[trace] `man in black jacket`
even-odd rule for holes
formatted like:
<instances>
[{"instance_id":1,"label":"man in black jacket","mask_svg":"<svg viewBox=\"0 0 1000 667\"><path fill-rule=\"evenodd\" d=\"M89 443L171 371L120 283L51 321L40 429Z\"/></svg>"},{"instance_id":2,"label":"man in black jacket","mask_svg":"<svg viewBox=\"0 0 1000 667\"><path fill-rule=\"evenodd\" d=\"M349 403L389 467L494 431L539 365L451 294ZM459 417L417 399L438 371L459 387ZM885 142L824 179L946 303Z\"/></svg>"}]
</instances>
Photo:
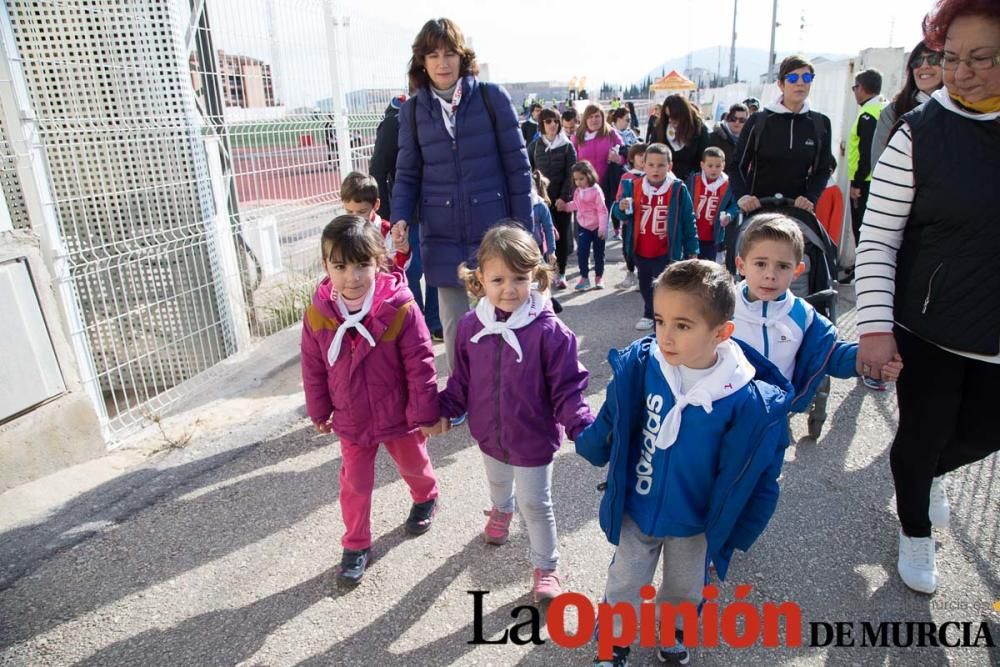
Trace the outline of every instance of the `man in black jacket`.
<instances>
[{"instance_id":1,"label":"man in black jacket","mask_svg":"<svg viewBox=\"0 0 1000 667\"><path fill-rule=\"evenodd\" d=\"M392 184L395 176L398 147L399 121L399 110L406 97L401 95L392 98L383 118L376 131L376 138L369 166L370 175L375 178L379 186L380 208L377 214L384 219L389 219Z\"/></svg>"},{"instance_id":2,"label":"man in black jacket","mask_svg":"<svg viewBox=\"0 0 1000 667\"><path fill-rule=\"evenodd\" d=\"M534 102L530 106L528 116L521 126L522 135L526 146L531 143L535 136L539 131L538 117L543 108L541 104Z\"/></svg>"}]
</instances>

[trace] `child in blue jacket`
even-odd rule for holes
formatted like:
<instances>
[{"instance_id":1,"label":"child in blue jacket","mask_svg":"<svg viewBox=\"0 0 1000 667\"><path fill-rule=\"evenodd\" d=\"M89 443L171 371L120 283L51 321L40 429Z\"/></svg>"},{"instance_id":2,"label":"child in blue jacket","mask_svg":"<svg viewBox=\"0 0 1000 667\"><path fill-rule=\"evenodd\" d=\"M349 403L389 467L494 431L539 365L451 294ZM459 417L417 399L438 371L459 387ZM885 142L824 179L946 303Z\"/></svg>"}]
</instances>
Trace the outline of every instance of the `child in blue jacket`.
<instances>
[{"instance_id":1,"label":"child in blue jacket","mask_svg":"<svg viewBox=\"0 0 1000 667\"><path fill-rule=\"evenodd\" d=\"M779 489L777 481L783 463L785 422L790 385L772 364L748 347L732 340L735 293L730 273L716 263L696 259L672 263L654 284L655 336L644 337L625 349L608 354L613 376L597 420L575 439L576 451L596 466L609 465L607 483L599 514L600 524L610 542L617 547L609 570L605 602L640 605L640 589L650 583L662 553L663 577L656 603L700 603L709 559L724 580L734 548L747 550L763 531L776 507ZM660 649L660 661L687 664L687 649L678 643ZM610 665L628 665L629 647L621 646L599 659Z\"/></svg>"},{"instance_id":2,"label":"child in blue jacket","mask_svg":"<svg viewBox=\"0 0 1000 667\"><path fill-rule=\"evenodd\" d=\"M771 361L795 388L789 408L794 412L804 412L809 409L820 384L827 375L839 378L856 377L857 343L840 340L835 326L802 298L794 296L788 287L803 271L804 238L797 224L790 218L777 212L755 215L741 235L739 255L736 259L737 269L746 279L737 285L734 337L746 343ZM883 377L897 378L902 368L901 358L896 358L882 369Z\"/></svg>"}]
</instances>

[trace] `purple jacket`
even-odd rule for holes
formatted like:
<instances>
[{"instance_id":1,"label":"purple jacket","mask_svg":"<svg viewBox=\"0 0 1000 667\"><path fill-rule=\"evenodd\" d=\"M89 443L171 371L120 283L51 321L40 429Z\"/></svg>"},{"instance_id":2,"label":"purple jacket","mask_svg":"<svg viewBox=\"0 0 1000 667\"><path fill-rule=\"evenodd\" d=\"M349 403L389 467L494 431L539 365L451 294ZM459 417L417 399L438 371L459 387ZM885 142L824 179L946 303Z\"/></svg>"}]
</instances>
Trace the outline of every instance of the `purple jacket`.
<instances>
[{"instance_id":1,"label":"purple jacket","mask_svg":"<svg viewBox=\"0 0 1000 667\"><path fill-rule=\"evenodd\" d=\"M421 425L432 425L440 419L434 356L429 332L402 273L378 273L373 306L362 323L376 341L375 348L353 330L349 330L343 339L336 363L331 367L326 357L337 329L343 320L330 298L331 288L329 277L319 284L304 318L301 347L302 373L308 414L314 423L323 423L332 416L332 429L341 438L357 444L371 445L401 437L413 432Z\"/></svg>"},{"instance_id":2,"label":"purple jacket","mask_svg":"<svg viewBox=\"0 0 1000 667\"><path fill-rule=\"evenodd\" d=\"M577 343L575 335L546 307L532 323L515 331L524 356L519 364L517 354L499 335L489 335L472 344L470 338L484 328L474 311L467 313L459 323L456 336L454 369L440 398L442 416L456 417L468 411L469 429L484 453L503 462L522 467L542 466L550 463L563 440L563 426L572 439L595 420L584 396L589 374L577 359Z\"/></svg>"}]
</instances>

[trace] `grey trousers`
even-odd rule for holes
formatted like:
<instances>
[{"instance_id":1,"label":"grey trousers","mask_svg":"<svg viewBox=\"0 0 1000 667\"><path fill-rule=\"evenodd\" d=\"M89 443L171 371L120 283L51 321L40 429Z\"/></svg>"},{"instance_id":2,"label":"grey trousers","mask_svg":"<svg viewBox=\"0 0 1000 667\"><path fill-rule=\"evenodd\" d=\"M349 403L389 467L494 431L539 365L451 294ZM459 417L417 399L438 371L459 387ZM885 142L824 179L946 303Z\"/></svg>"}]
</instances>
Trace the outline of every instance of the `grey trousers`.
<instances>
[{"instance_id":1,"label":"grey trousers","mask_svg":"<svg viewBox=\"0 0 1000 667\"><path fill-rule=\"evenodd\" d=\"M706 568L707 543L704 533L688 537L671 537L659 538L648 536L641 532L635 522L626 514L623 518L619 543L609 567L605 598L611 604L626 602L638 609L642 599L639 592L643 586L652 583L657 565L661 558L663 562L662 581L657 592L657 604L667 603L674 605L688 601L696 605L701 604ZM620 621L616 618L615 633L621 634Z\"/></svg>"},{"instance_id":2,"label":"grey trousers","mask_svg":"<svg viewBox=\"0 0 1000 667\"><path fill-rule=\"evenodd\" d=\"M442 325L449 372L453 371L455 348L455 344L458 322L470 309L468 292L463 288L453 287L437 287L437 294L439 309L439 315Z\"/></svg>"},{"instance_id":3,"label":"grey trousers","mask_svg":"<svg viewBox=\"0 0 1000 667\"><path fill-rule=\"evenodd\" d=\"M483 454L491 501L500 512L513 512L516 505L527 525L530 549L530 557L533 567L545 570L553 570L557 568L559 557L557 546L557 535L551 495L551 483L553 463L544 466L530 467L513 466Z\"/></svg>"}]
</instances>

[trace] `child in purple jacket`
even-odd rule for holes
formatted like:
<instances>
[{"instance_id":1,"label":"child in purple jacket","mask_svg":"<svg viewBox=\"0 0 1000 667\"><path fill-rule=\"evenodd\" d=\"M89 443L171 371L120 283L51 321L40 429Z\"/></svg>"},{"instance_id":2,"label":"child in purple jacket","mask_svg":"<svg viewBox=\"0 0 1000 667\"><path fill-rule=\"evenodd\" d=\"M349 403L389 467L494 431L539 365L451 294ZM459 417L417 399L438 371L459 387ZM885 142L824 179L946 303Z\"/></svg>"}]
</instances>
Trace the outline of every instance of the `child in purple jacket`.
<instances>
[{"instance_id":1,"label":"child in purple jacket","mask_svg":"<svg viewBox=\"0 0 1000 667\"><path fill-rule=\"evenodd\" d=\"M516 503L527 525L533 569L533 592L536 602L560 594L556 529L551 497L553 458L564 438L563 426L572 439L595 419L584 397L589 374L577 360L577 339L547 306L541 294L548 286L551 275L532 236L520 226L501 224L487 231L476 256L478 269L461 268L469 293L480 298L476 308L458 324L454 369L440 398L442 422L467 412L470 431L482 450L492 505L484 534L487 543L498 545L505 543Z\"/></svg>"},{"instance_id":2,"label":"child in purple jacket","mask_svg":"<svg viewBox=\"0 0 1000 667\"><path fill-rule=\"evenodd\" d=\"M301 346L302 373L308 413L319 433L334 432L341 440L340 503L346 530L342 539L343 553L338 581L351 586L361 580L370 557L371 537L370 516L374 477L374 463L379 443L383 443L410 489L413 505L404 526L409 534L420 535L430 529L439 489L426 449L427 435L435 433L439 415L434 357L429 331L399 268L389 271L386 245L378 229L360 216L343 214L327 225L322 234L323 265L327 276L321 281L305 314Z\"/></svg>"}]
</instances>

